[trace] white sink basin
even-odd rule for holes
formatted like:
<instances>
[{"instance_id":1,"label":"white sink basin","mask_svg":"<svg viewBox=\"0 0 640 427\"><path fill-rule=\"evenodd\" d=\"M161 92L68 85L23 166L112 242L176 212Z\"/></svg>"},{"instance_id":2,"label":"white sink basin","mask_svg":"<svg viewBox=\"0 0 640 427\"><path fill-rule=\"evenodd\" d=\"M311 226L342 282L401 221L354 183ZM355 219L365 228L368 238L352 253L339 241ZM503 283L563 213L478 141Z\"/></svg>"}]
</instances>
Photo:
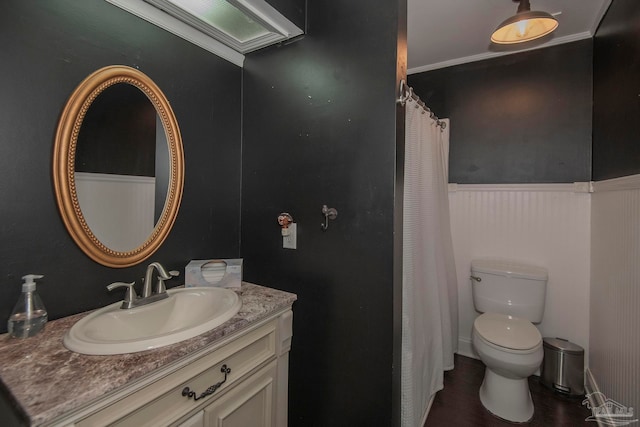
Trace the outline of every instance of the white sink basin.
<instances>
[{"instance_id":1,"label":"white sink basin","mask_svg":"<svg viewBox=\"0 0 640 427\"><path fill-rule=\"evenodd\" d=\"M168 345L197 336L218 326L230 319L238 312L242 304L238 296L233 290L213 287L173 289L168 291L169 298L131 309L121 309L121 302L115 303L95 311L78 321L65 335L63 342L68 349L78 353L94 355L106 355L138 352Z\"/></svg>"}]
</instances>

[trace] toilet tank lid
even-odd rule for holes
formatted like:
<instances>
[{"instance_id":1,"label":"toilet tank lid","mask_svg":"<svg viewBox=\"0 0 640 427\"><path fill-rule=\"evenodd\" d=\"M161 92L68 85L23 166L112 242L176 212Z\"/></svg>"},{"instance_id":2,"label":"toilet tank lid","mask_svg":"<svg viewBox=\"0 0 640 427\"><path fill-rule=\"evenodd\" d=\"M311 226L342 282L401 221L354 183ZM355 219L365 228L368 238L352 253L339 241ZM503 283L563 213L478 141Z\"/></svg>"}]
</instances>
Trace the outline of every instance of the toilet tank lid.
<instances>
[{"instance_id":1,"label":"toilet tank lid","mask_svg":"<svg viewBox=\"0 0 640 427\"><path fill-rule=\"evenodd\" d=\"M528 264L519 261L492 259L476 259L471 261L471 268L472 272L477 272L504 276L508 277L521 278L544 281L548 280L548 272L546 268Z\"/></svg>"}]
</instances>

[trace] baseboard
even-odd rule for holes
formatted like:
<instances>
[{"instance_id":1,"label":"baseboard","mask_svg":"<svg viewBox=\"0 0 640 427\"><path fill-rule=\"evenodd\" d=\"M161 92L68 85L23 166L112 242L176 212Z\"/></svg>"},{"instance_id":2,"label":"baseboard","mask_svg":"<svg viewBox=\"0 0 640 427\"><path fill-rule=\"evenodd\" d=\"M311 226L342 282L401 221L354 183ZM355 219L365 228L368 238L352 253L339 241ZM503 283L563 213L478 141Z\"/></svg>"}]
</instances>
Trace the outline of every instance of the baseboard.
<instances>
[{"instance_id":1,"label":"baseboard","mask_svg":"<svg viewBox=\"0 0 640 427\"><path fill-rule=\"evenodd\" d=\"M598 407L602 407L605 403L605 399L604 395L600 390L594 377L589 368L587 368L585 372L585 394L589 402L590 408ZM597 419L596 422L599 427L605 427L615 425L613 420L608 419L604 422L606 420Z\"/></svg>"},{"instance_id":2,"label":"baseboard","mask_svg":"<svg viewBox=\"0 0 640 427\"><path fill-rule=\"evenodd\" d=\"M458 340L458 349L456 353L464 356L479 360L479 357L474 348L470 339L459 337Z\"/></svg>"}]
</instances>

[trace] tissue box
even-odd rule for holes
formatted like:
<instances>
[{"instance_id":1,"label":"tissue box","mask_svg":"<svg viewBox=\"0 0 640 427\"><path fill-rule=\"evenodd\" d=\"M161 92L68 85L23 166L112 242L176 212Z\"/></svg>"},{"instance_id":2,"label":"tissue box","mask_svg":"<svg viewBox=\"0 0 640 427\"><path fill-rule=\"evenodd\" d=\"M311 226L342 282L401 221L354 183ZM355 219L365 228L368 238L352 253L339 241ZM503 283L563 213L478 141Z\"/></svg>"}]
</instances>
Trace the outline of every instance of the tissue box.
<instances>
[{"instance_id":1,"label":"tissue box","mask_svg":"<svg viewBox=\"0 0 640 427\"><path fill-rule=\"evenodd\" d=\"M242 280L242 259L215 259L211 260L192 260L185 268L185 287L192 287L209 286L229 288L240 288Z\"/></svg>"}]
</instances>

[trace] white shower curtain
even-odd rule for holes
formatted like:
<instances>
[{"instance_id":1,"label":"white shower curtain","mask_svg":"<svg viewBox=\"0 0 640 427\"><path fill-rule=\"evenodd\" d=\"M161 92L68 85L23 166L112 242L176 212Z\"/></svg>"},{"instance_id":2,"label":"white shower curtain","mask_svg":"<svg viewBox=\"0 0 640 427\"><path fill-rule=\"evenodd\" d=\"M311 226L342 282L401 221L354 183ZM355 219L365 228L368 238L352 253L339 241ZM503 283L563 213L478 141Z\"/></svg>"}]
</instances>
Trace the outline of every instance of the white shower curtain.
<instances>
[{"instance_id":1,"label":"white shower curtain","mask_svg":"<svg viewBox=\"0 0 640 427\"><path fill-rule=\"evenodd\" d=\"M457 283L450 226L448 194L448 166L449 122L444 130L411 98L406 105L406 123L403 240L403 279L402 386L402 427L422 427L426 417L429 403L434 393L443 388L444 370L453 369L453 355L458 346Z\"/></svg>"}]
</instances>

